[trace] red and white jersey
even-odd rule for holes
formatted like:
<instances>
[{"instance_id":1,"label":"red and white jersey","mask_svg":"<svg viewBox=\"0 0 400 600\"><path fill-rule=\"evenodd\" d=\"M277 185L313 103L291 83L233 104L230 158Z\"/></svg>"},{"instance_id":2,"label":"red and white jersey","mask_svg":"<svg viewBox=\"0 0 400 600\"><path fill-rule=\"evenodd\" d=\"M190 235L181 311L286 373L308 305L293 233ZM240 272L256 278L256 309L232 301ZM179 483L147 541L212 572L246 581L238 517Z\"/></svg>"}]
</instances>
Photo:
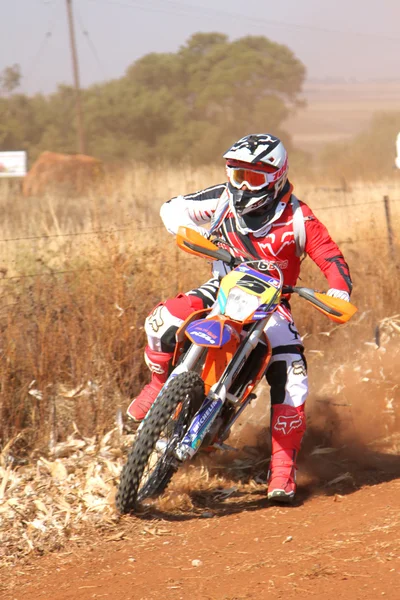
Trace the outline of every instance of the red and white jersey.
<instances>
[{"instance_id":1,"label":"red and white jersey","mask_svg":"<svg viewBox=\"0 0 400 600\"><path fill-rule=\"evenodd\" d=\"M293 209L290 199L293 187L280 199L273 216L262 229L254 233L242 234L237 227L235 217L229 207L227 184L220 184L192 194L175 197L161 206L160 215L168 231L175 235L179 226L188 226L202 231L205 224L211 223L214 233L228 241L239 250L237 254L243 256L251 255L256 259L263 259L276 262L282 270L285 285L295 286L300 272L300 257L296 255L296 243L293 222ZM330 236L327 229L316 217L308 205L300 201L306 236L304 248L305 253L314 261L324 274L330 287L351 293L352 285L349 269L339 248ZM225 265L216 265L215 272L222 274L227 271Z\"/></svg>"}]
</instances>

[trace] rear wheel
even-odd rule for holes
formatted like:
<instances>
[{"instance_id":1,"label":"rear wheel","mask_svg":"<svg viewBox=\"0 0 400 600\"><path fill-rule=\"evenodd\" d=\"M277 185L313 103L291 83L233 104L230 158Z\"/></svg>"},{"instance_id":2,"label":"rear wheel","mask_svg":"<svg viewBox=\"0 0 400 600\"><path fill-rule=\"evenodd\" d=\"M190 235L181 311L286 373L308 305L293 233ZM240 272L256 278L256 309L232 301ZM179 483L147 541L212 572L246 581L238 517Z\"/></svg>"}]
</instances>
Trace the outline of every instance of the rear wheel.
<instances>
[{"instance_id":1,"label":"rear wheel","mask_svg":"<svg viewBox=\"0 0 400 600\"><path fill-rule=\"evenodd\" d=\"M173 475L179 467L179 463L173 454L176 446L186 432L192 418L202 404L204 397L204 383L198 374L194 372L186 372L178 375L170 382L150 410L139 431L136 439L121 473L116 499L116 506L120 513L126 513L133 512L137 504L146 498L154 498L158 496L165 490Z\"/></svg>"}]
</instances>

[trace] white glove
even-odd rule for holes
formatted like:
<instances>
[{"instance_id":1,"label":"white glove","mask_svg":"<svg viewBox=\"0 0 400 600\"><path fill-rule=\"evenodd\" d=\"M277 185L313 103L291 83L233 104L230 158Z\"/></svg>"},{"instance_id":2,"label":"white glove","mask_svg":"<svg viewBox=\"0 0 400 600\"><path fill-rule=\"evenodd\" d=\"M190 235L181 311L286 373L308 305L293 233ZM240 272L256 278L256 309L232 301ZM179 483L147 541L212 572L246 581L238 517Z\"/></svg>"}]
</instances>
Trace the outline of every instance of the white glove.
<instances>
[{"instance_id":1,"label":"white glove","mask_svg":"<svg viewBox=\"0 0 400 600\"><path fill-rule=\"evenodd\" d=\"M349 302L350 300L350 296L348 292L342 290L334 289L336 288L331 288L327 291L326 295L343 300Z\"/></svg>"}]
</instances>

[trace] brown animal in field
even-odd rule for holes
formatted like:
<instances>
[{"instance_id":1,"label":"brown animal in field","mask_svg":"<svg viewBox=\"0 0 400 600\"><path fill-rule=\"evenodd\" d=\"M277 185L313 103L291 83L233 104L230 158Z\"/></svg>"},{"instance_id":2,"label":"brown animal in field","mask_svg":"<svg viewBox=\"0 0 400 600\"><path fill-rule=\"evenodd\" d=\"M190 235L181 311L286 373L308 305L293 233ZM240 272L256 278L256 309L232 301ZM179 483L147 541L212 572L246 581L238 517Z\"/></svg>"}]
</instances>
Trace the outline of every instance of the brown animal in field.
<instances>
[{"instance_id":1,"label":"brown animal in field","mask_svg":"<svg viewBox=\"0 0 400 600\"><path fill-rule=\"evenodd\" d=\"M35 196L44 194L55 189L63 191L68 194L76 195L84 193L95 183L99 181L103 174L103 165L101 161L90 156L78 154L72 155L57 153L47 151L42 153L34 163L23 181L23 192L24 196Z\"/></svg>"}]
</instances>

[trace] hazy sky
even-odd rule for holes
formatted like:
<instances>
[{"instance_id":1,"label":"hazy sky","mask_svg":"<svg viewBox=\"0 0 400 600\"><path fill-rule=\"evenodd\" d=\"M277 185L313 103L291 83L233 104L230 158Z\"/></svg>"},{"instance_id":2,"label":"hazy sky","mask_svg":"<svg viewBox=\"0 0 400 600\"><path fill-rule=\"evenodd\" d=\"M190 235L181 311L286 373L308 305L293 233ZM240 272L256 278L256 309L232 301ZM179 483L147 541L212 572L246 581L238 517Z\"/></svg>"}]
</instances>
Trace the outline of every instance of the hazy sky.
<instances>
[{"instance_id":1,"label":"hazy sky","mask_svg":"<svg viewBox=\"0 0 400 600\"><path fill-rule=\"evenodd\" d=\"M226 33L231 40L247 35L263 35L277 42L286 44L306 66L309 78L341 77L362 80L380 78L400 79L400 0L282 0L158 0L73 0L74 17L82 88L99 81L121 77L132 62L150 52L175 52L193 33L214 31ZM29 93L54 91L58 83L73 84L66 7L66 0L0 0L0 70L15 63L20 64L23 76L22 92Z\"/></svg>"}]
</instances>

